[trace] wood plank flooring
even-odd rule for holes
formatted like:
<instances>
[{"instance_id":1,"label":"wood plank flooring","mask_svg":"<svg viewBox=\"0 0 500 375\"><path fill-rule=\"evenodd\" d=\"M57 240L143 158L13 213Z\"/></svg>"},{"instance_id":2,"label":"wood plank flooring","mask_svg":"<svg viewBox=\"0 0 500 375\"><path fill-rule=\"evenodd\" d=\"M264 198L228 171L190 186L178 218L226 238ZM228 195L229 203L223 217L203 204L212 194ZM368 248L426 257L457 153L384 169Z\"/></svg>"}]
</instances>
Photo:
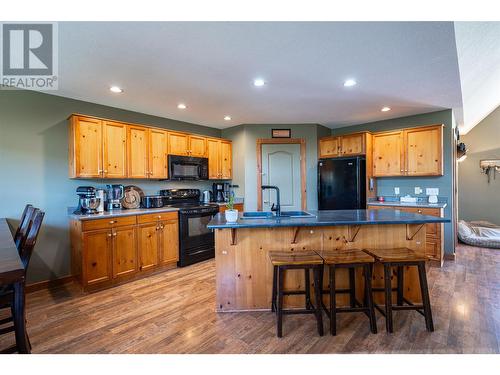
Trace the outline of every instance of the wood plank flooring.
<instances>
[{"instance_id":1,"label":"wood plank flooring","mask_svg":"<svg viewBox=\"0 0 500 375\"><path fill-rule=\"evenodd\" d=\"M284 338L278 339L275 335L275 316L269 312L229 313L215 313L215 269L213 260L185 268L173 270L111 289L91 294L82 294L76 284L69 284L50 290L38 291L27 295L28 329L34 353L499 353L500 325L500 251L459 245L456 262L446 261L444 268L431 268L428 274L436 332L426 333L423 317L415 312L395 312L395 334L386 335L383 317L377 313L379 334L370 334L367 318L362 314L340 314L338 322L338 335L319 337L316 333L315 319L311 316L286 316L284 322ZM0 349L13 343L13 334L0 337ZM325 333L329 323L325 315ZM7 314L3 310L0 319Z\"/></svg>"}]
</instances>

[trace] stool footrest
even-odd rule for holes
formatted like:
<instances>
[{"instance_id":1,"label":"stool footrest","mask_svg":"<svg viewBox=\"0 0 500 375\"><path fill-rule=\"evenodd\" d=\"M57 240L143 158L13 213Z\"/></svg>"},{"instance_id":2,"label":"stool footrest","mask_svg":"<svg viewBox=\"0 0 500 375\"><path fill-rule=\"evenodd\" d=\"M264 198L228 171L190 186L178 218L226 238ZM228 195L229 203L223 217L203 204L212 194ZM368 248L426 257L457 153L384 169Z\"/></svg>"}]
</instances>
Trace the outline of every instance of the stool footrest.
<instances>
[{"instance_id":1,"label":"stool footrest","mask_svg":"<svg viewBox=\"0 0 500 375\"><path fill-rule=\"evenodd\" d=\"M16 345L0 350L0 354L12 354L18 352L18 349Z\"/></svg>"},{"instance_id":2,"label":"stool footrest","mask_svg":"<svg viewBox=\"0 0 500 375\"><path fill-rule=\"evenodd\" d=\"M293 290L289 290L291 291L282 291L283 295L305 295L306 293L306 291L297 290L299 291Z\"/></svg>"},{"instance_id":3,"label":"stool footrest","mask_svg":"<svg viewBox=\"0 0 500 375\"><path fill-rule=\"evenodd\" d=\"M8 317L8 318L1 319L0 321L0 325L6 324L6 323L14 321L13 320L13 318L12 317Z\"/></svg>"},{"instance_id":4,"label":"stool footrest","mask_svg":"<svg viewBox=\"0 0 500 375\"><path fill-rule=\"evenodd\" d=\"M303 314L315 314L315 310L313 309L308 310L308 309L285 309L281 311L284 315Z\"/></svg>"},{"instance_id":5,"label":"stool footrest","mask_svg":"<svg viewBox=\"0 0 500 375\"><path fill-rule=\"evenodd\" d=\"M14 326L10 326L5 328L0 328L0 335L2 335L6 333L13 332L14 330Z\"/></svg>"},{"instance_id":6,"label":"stool footrest","mask_svg":"<svg viewBox=\"0 0 500 375\"><path fill-rule=\"evenodd\" d=\"M341 289L337 289L336 288L335 293L340 294L346 294L351 293L351 290L348 288L343 288ZM322 294L328 294L330 293L329 289L324 289L323 291L322 289Z\"/></svg>"}]
</instances>

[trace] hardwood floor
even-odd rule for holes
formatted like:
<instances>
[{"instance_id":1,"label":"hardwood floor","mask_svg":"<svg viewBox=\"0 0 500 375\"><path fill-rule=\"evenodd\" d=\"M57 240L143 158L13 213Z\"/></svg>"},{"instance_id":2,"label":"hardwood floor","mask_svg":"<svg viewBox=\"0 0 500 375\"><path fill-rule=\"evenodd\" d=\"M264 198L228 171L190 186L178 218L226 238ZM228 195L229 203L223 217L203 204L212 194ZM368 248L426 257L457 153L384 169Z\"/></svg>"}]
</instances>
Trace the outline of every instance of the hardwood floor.
<instances>
[{"instance_id":1,"label":"hardwood floor","mask_svg":"<svg viewBox=\"0 0 500 375\"><path fill-rule=\"evenodd\" d=\"M383 317L377 313L379 333L375 335L369 332L368 319L362 314L340 314L338 321L337 336L318 337L313 316L286 316L284 322L284 338L278 339L275 334L275 316L270 312L228 313L215 313L215 275L214 260L186 268L177 269L93 294L82 294L76 284L67 284L54 289L35 292L27 295L28 329L34 353L499 353L500 325L500 251L459 245L455 262L447 261L444 268L431 268L428 274L435 328L433 333L426 332L423 317L415 312L395 312L395 334L385 334ZM0 348L13 344L13 335L4 335L0 340ZM325 316L325 333L329 323ZM0 319L6 314L0 313Z\"/></svg>"}]
</instances>

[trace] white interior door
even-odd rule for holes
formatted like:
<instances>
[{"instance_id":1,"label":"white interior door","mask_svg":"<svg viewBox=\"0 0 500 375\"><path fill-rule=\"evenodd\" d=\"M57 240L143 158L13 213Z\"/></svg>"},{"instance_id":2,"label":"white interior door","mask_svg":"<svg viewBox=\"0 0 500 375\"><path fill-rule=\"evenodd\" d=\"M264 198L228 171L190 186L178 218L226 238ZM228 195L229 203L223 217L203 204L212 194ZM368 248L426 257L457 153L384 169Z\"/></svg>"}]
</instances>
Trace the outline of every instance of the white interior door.
<instances>
[{"instance_id":1,"label":"white interior door","mask_svg":"<svg viewBox=\"0 0 500 375\"><path fill-rule=\"evenodd\" d=\"M300 144L262 144L262 185L276 185L280 189L281 211L290 211L301 210L301 185L300 162ZM263 211L269 211L273 203L277 203L275 190L264 190L262 193Z\"/></svg>"}]
</instances>

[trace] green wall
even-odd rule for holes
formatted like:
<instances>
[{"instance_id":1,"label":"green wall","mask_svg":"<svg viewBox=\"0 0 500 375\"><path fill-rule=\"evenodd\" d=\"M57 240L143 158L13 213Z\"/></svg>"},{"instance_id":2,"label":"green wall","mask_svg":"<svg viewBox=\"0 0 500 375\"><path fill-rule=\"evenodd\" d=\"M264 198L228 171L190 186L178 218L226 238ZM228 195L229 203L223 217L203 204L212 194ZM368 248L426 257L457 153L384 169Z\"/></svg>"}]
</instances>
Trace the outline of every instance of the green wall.
<instances>
[{"instance_id":1,"label":"green wall","mask_svg":"<svg viewBox=\"0 0 500 375\"><path fill-rule=\"evenodd\" d=\"M439 197L448 199L448 204L445 210L445 217L452 219L453 205L453 179L452 170L454 159L452 147L454 136L454 123L452 110L441 111L362 124L332 130L332 135L340 135L360 131L369 131L373 132L386 131L403 128L436 124L444 124L444 148L443 152L444 164L444 175L435 177L390 177L377 179L377 195L394 196L394 187L399 187L401 197L408 194L415 196L414 191L414 187L421 187L424 193L416 196L425 196L425 188L439 188ZM450 223L445 225L445 252L449 254L454 252L454 226Z\"/></svg>"},{"instance_id":2,"label":"green wall","mask_svg":"<svg viewBox=\"0 0 500 375\"><path fill-rule=\"evenodd\" d=\"M279 124L275 125L269 124L264 125L260 124L245 124L222 130L222 137L233 140L233 184L237 184L241 187L235 190L236 196L244 196L245 200L245 210L252 211L257 209L257 173L256 142L258 138L271 138L271 129L291 129L292 134L292 138L304 138L306 141L306 175L307 205L308 209L317 209L317 150L318 138L330 134L330 129L320 125L314 124Z\"/></svg>"},{"instance_id":3,"label":"green wall","mask_svg":"<svg viewBox=\"0 0 500 375\"><path fill-rule=\"evenodd\" d=\"M479 166L480 160L485 159L500 159L500 107L494 111L465 135L461 137L461 141L467 145L468 150L466 159L458 164L459 168L458 175L459 219L470 221L477 220L486 220L500 225L500 172L497 173L496 179L491 175L490 183L488 183L486 174L481 173Z\"/></svg>"},{"instance_id":4,"label":"green wall","mask_svg":"<svg viewBox=\"0 0 500 375\"><path fill-rule=\"evenodd\" d=\"M134 184L142 188L148 194L156 193L161 188L187 187L208 188L212 184L206 182L197 184L181 182L174 183L162 181L134 180L121 181L117 180L72 180L68 178L68 128L66 119L70 114L75 112L107 118L220 137L221 130L143 114L66 98L28 91L14 91L0 90L0 168L2 179L0 186L0 194L2 201L0 208L0 217L7 217L13 227L17 226L18 220L26 203L31 203L43 209L46 213L43 225L28 273L28 281L33 282L62 277L70 274L70 253L68 229L67 207L77 205L76 186L87 185L99 186L106 183Z\"/></svg>"}]
</instances>

